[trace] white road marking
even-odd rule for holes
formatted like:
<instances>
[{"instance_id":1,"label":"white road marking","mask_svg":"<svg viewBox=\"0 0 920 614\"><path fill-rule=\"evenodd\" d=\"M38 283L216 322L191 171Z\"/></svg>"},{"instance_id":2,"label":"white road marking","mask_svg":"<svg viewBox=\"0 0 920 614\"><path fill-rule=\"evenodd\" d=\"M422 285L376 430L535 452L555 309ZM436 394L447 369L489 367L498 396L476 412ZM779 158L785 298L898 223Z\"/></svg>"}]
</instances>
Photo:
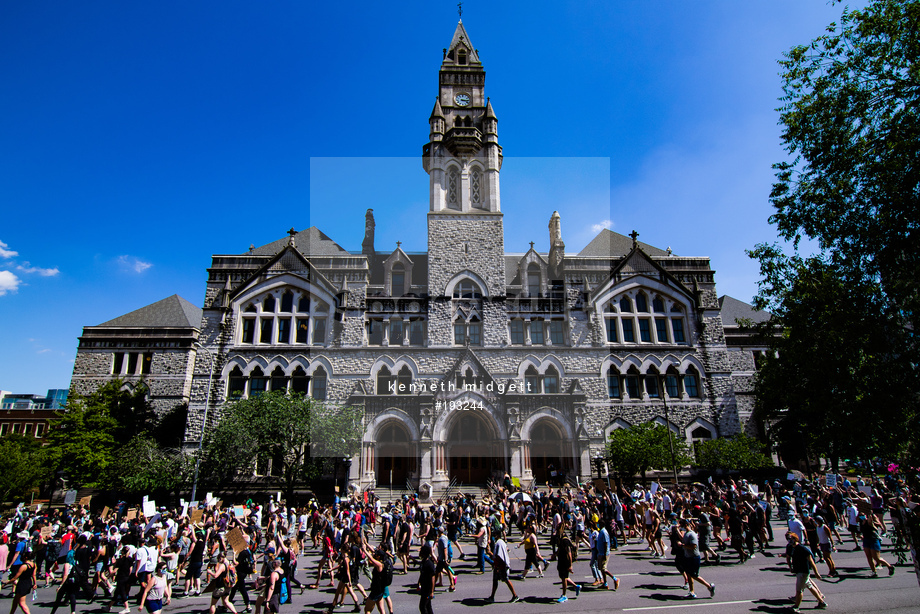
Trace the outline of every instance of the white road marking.
<instances>
[{"instance_id":1,"label":"white road marking","mask_svg":"<svg viewBox=\"0 0 920 614\"><path fill-rule=\"evenodd\" d=\"M628 608L624 608L623 611L641 611L665 609L671 609L693 607L711 606L728 605L748 603L753 603L753 600L747 600L724 602L715 602L703 600L701 601L676 605L652 606Z\"/></svg>"}]
</instances>

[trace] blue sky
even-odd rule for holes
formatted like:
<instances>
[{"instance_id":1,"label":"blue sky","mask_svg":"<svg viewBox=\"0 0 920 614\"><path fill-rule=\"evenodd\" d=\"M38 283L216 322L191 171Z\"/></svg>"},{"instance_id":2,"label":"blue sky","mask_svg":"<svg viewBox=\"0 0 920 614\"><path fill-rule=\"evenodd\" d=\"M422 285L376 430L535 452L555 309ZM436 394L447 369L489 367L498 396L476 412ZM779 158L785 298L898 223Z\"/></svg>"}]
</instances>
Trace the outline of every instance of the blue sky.
<instances>
[{"instance_id":1,"label":"blue sky","mask_svg":"<svg viewBox=\"0 0 920 614\"><path fill-rule=\"evenodd\" d=\"M376 209L378 250L401 241L408 250L424 250L428 183L419 159L437 89L437 69L457 22L456 2L228 2L35 1L0 5L0 118L0 390L39 393L68 385L80 330L176 293L199 305L203 301L205 272L213 253L238 253L282 237L287 229L316 225L347 249L360 250L365 208ZM767 222L773 162L783 159L775 109L780 91L778 59L792 45L809 41L840 16L841 6L806 0L667 2L505 2L465 1L463 21L487 71L486 91L495 107L505 159L501 180L507 251L524 251L532 240L545 251L549 214L559 209L567 252L578 252L603 225L625 234L635 229L645 242L685 255L711 257L720 293L748 301L756 291L757 267L743 251L776 235Z\"/></svg>"}]
</instances>

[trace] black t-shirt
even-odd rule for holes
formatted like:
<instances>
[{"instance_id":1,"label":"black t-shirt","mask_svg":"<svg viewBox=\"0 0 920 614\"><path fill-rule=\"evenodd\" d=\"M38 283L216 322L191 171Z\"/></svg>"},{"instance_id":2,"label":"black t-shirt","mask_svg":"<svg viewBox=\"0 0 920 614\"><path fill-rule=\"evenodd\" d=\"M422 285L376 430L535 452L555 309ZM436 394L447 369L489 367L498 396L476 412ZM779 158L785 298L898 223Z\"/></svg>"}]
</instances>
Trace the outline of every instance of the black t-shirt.
<instances>
[{"instance_id":1,"label":"black t-shirt","mask_svg":"<svg viewBox=\"0 0 920 614\"><path fill-rule=\"evenodd\" d=\"M421 594L426 597L430 595L429 591L435 575L436 569L432 560L429 558L421 563L420 569L419 584L421 588Z\"/></svg>"},{"instance_id":2,"label":"black t-shirt","mask_svg":"<svg viewBox=\"0 0 920 614\"><path fill-rule=\"evenodd\" d=\"M811 571L809 560L813 555L809 547L799 544L794 547L792 554L792 569L793 573L805 573Z\"/></svg>"}]
</instances>

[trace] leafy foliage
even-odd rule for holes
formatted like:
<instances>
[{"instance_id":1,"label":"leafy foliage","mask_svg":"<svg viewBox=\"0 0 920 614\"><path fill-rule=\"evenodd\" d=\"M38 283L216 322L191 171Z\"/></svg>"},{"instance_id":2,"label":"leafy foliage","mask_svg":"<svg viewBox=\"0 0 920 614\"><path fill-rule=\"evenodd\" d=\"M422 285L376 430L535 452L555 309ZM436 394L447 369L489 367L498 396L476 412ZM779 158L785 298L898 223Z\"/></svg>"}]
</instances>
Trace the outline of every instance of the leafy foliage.
<instances>
[{"instance_id":1,"label":"leafy foliage","mask_svg":"<svg viewBox=\"0 0 920 614\"><path fill-rule=\"evenodd\" d=\"M33 437L27 437L16 434L10 434L0 439L0 502L10 501L16 498L23 497L46 477L47 472L40 446Z\"/></svg>"},{"instance_id":2,"label":"leafy foliage","mask_svg":"<svg viewBox=\"0 0 920 614\"><path fill-rule=\"evenodd\" d=\"M120 488L132 492L161 489L169 490L173 478L146 463L155 457L153 448L159 449L159 444L151 437L158 432L159 420L146 398L147 389L141 385L132 390L125 389L121 380L116 379L105 384L88 395L71 395L65 410L50 425L43 454L48 467L54 471L63 471L70 487ZM158 475L165 480L156 485L151 479L151 475ZM161 448L159 454L167 454Z\"/></svg>"},{"instance_id":3,"label":"leafy foliage","mask_svg":"<svg viewBox=\"0 0 920 614\"><path fill-rule=\"evenodd\" d=\"M769 467L773 465L771 457L764 453L764 445L755 438L743 434L732 437L722 437L698 443L695 448L695 461L694 465L707 471L723 470L730 471L745 471Z\"/></svg>"},{"instance_id":4,"label":"leafy foliage","mask_svg":"<svg viewBox=\"0 0 920 614\"><path fill-rule=\"evenodd\" d=\"M253 466L260 467L271 461L271 476L281 489L291 497L298 483L309 482L328 470L334 460L352 456L360 449L361 427L361 411L355 408L326 406L308 397L271 392L232 402L225 406L218 424L206 434L202 470L207 479L218 484L233 479L237 473L251 471Z\"/></svg>"},{"instance_id":5,"label":"leafy foliage","mask_svg":"<svg viewBox=\"0 0 920 614\"><path fill-rule=\"evenodd\" d=\"M776 315L767 336L772 345L757 385L758 412L787 447L836 458L898 453L917 429L918 339L920 288L920 69L920 1L876 0L862 10L843 12L840 27L832 23L823 36L790 50L781 62L784 84L780 119L788 160L775 165L777 179L770 196L776 213L771 217L780 237L797 247L802 236L816 240L821 252L815 257L786 256L777 245L760 244L749 254L760 261L762 279L755 305Z\"/></svg>"},{"instance_id":6,"label":"leafy foliage","mask_svg":"<svg viewBox=\"0 0 920 614\"><path fill-rule=\"evenodd\" d=\"M648 470L653 468L666 469L678 468L690 463L691 459L688 448L684 440L676 436L672 437L675 461L673 466L669 445L668 430L665 426L652 422L634 425L627 429L616 429L611 433L607 451L608 465L623 478L641 474L643 482Z\"/></svg>"},{"instance_id":7,"label":"leafy foliage","mask_svg":"<svg viewBox=\"0 0 920 614\"><path fill-rule=\"evenodd\" d=\"M162 447L149 435L138 435L116 451L109 482L118 489L128 493L157 495L160 493L176 495L190 484L193 478L196 457L177 448Z\"/></svg>"}]
</instances>

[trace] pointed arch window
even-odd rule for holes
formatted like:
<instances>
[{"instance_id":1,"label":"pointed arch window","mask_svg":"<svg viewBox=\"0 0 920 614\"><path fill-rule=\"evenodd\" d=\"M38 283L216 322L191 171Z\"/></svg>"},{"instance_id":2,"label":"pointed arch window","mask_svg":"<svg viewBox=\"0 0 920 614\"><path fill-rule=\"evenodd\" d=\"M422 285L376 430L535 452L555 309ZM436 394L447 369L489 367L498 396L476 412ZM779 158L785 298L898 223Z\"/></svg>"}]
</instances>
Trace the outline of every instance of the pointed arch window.
<instances>
[{"instance_id":1,"label":"pointed arch window","mask_svg":"<svg viewBox=\"0 0 920 614\"><path fill-rule=\"evenodd\" d=\"M473 207L481 208L482 203L482 175L481 171L477 169L473 169L470 175L470 199Z\"/></svg>"},{"instance_id":2,"label":"pointed arch window","mask_svg":"<svg viewBox=\"0 0 920 614\"><path fill-rule=\"evenodd\" d=\"M535 367L531 364L525 372L524 376L525 392L531 394L538 394L542 392L540 384L540 377Z\"/></svg>"},{"instance_id":3,"label":"pointed arch window","mask_svg":"<svg viewBox=\"0 0 920 614\"><path fill-rule=\"evenodd\" d=\"M294 294L289 290L284 292L281 299L280 311L284 313L289 313L293 311Z\"/></svg>"},{"instance_id":4,"label":"pointed arch window","mask_svg":"<svg viewBox=\"0 0 920 614\"><path fill-rule=\"evenodd\" d=\"M315 399L321 401L325 401L327 397L327 375L323 367L319 367L313 372L312 383L312 387L311 396Z\"/></svg>"},{"instance_id":5,"label":"pointed arch window","mask_svg":"<svg viewBox=\"0 0 920 614\"><path fill-rule=\"evenodd\" d=\"M249 384L249 396L254 397L263 393L267 390L268 381L263 372L258 366L250 373Z\"/></svg>"},{"instance_id":6,"label":"pointed arch window","mask_svg":"<svg viewBox=\"0 0 920 614\"><path fill-rule=\"evenodd\" d=\"M298 366L293 373L291 379L291 392L294 393L307 394L309 390L309 378L304 370L302 366Z\"/></svg>"},{"instance_id":7,"label":"pointed arch window","mask_svg":"<svg viewBox=\"0 0 920 614\"><path fill-rule=\"evenodd\" d=\"M377 378L376 391L377 395L393 394L395 379L391 374L390 370L386 366L382 366L377 373Z\"/></svg>"},{"instance_id":8,"label":"pointed arch window","mask_svg":"<svg viewBox=\"0 0 920 614\"><path fill-rule=\"evenodd\" d=\"M449 208L460 210L459 201L459 185L460 181L459 174L456 168L451 168L448 170L447 181L447 204Z\"/></svg>"},{"instance_id":9,"label":"pointed arch window","mask_svg":"<svg viewBox=\"0 0 920 614\"><path fill-rule=\"evenodd\" d=\"M239 366L237 366L229 373L228 384L228 400L239 399L244 395L246 382L245 378Z\"/></svg>"},{"instance_id":10,"label":"pointed arch window","mask_svg":"<svg viewBox=\"0 0 920 614\"><path fill-rule=\"evenodd\" d=\"M621 398L620 373L612 366L610 366L607 373L607 382L608 398Z\"/></svg>"},{"instance_id":11,"label":"pointed arch window","mask_svg":"<svg viewBox=\"0 0 920 614\"><path fill-rule=\"evenodd\" d=\"M634 365L628 370L624 380L627 395L632 399L641 399L640 386L640 375L638 370Z\"/></svg>"},{"instance_id":12,"label":"pointed arch window","mask_svg":"<svg viewBox=\"0 0 920 614\"><path fill-rule=\"evenodd\" d=\"M396 386L397 394L409 394L411 391L412 379L412 373L408 366L403 366L399 371L397 375L397 384Z\"/></svg>"},{"instance_id":13,"label":"pointed arch window","mask_svg":"<svg viewBox=\"0 0 920 614\"><path fill-rule=\"evenodd\" d=\"M658 398L660 395L660 389L659 374L658 370L653 367L650 367L647 372L644 378L645 382L645 388L647 395L651 398Z\"/></svg>"},{"instance_id":14,"label":"pointed arch window","mask_svg":"<svg viewBox=\"0 0 920 614\"><path fill-rule=\"evenodd\" d=\"M655 294L650 303L648 294L640 291L633 296L624 295L614 298L604 305L603 312L605 337L608 344L686 344L684 308L675 302L667 312L665 298Z\"/></svg>"},{"instance_id":15,"label":"pointed arch window","mask_svg":"<svg viewBox=\"0 0 920 614\"><path fill-rule=\"evenodd\" d=\"M287 390L288 380L282 368L277 366L272 372L270 386L271 391L278 391L283 392Z\"/></svg>"},{"instance_id":16,"label":"pointed arch window","mask_svg":"<svg viewBox=\"0 0 920 614\"><path fill-rule=\"evenodd\" d=\"M669 398L680 398L680 378L676 369L672 366L667 371L665 377L665 390Z\"/></svg>"},{"instance_id":17,"label":"pointed arch window","mask_svg":"<svg viewBox=\"0 0 920 614\"><path fill-rule=\"evenodd\" d=\"M554 366L550 366L546 371L543 377L543 391L547 394L559 392L559 375Z\"/></svg>"},{"instance_id":18,"label":"pointed arch window","mask_svg":"<svg viewBox=\"0 0 920 614\"><path fill-rule=\"evenodd\" d=\"M685 390L688 397L696 398L700 396L699 383L699 378L696 370L691 367L684 376L683 381Z\"/></svg>"}]
</instances>

